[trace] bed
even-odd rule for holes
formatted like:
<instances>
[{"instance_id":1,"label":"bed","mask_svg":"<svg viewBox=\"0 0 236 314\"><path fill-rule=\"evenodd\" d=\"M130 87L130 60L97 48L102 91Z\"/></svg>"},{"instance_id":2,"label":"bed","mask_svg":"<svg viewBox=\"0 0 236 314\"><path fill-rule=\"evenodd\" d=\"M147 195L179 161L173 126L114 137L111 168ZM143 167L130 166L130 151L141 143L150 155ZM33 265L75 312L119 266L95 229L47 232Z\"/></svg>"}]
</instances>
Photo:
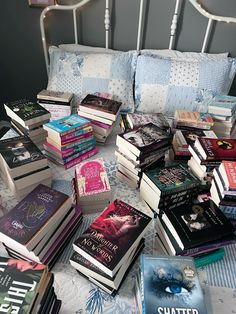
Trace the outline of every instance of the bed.
<instances>
[{"instance_id":1,"label":"bed","mask_svg":"<svg viewBox=\"0 0 236 314\"><path fill-rule=\"evenodd\" d=\"M228 93L232 84L236 69L236 63L234 58L229 57L225 46L222 53L212 54L206 53L212 38L215 23L236 23L236 18L214 15L208 12L195 0L187 0L188 4L206 19L206 27L200 53L184 52L173 50L177 46L178 32L183 14L183 1L177 0L171 2L174 10L170 26L169 43L167 49L143 49L143 35L147 21L146 9L147 1L139 0L137 24L136 46L127 52L110 50L112 30L112 1L106 0L100 0L104 4L105 48L79 45L78 37L78 15L83 14L83 8L93 5L96 1L92 0L83 0L76 4L49 6L43 10L40 19L40 25L45 63L48 74L48 89L74 92L75 96L75 104L88 93L99 92L108 92L113 94L117 100L121 100L124 104L123 112L136 111L152 112L161 111L169 116L173 115L175 109L179 107L202 111L206 110L206 101L218 93ZM96 215L86 215L82 224L53 269L55 276L55 287L58 298L62 299L62 305L61 314L74 313L80 314L85 313L137 313L134 295L133 285L138 266L137 262L132 268L115 298L110 296L78 274L69 264L69 259L72 253L72 244L74 240L90 223ZM200 279L204 289L209 313L219 314L226 313L234 313L235 309L236 269L236 245L232 245L226 248L226 256L224 260L199 270ZM144 208L137 191L120 182L116 176L116 162L114 157L116 133L120 131L118 123L105 146L100 146L98 155L104 158L114 199L119 198L142 210ZM63 44L49 48L50 19L56 11L70 11L73 21L74 43L67 45ZM70 182L74 174L74 168L65 171L51 163L53 174L53 187L66 193L71 194ZM146 237L145 253L160 253L161 249L156 244L152 225L148 231ZM2 181L0 181L0 187L3 203L9 210L16 202Z\"/></svg>"}]
</instances>

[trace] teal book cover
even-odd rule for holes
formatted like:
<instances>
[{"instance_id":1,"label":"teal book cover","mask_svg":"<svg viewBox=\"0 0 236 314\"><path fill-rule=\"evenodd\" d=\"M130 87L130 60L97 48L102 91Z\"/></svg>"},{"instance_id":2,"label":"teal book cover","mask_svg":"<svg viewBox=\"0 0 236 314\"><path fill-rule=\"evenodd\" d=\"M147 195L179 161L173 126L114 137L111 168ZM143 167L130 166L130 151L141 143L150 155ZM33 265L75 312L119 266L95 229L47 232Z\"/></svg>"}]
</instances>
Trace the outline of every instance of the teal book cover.
<instances>
[{"instance_id":1,"label":"teal book cover","mask_svg":"<svg viewBox=\"0 0 236 314\"><path fill-rule=\"evenodd\" d=\"M85 127L91 124L91 123L89 120L79 116L76 114L72 114L72 115L56 120L50 122L46 124L45 123L46 128L49 128L59 133L69 132L73 130L73 131L77 129Z\"/></svg>"},{"instance_id":2,"label":"teal book cover","mask_svg":"<svg viewBox=\"0 0 236 314\"><path fill-rule=\"evenodd\" d=\"M142 254L140 258L140 269L142 304L142 314L164 314L168 313L175 314L207 314L206 305L205 307L204 296L200 284L194 261L192 257L168 256L151 256Z\"/></svg>"},{"instance_id":3,"label":"teal book cover","mask_svg":"<svg viewBox=\"0 0 236 314\"><path fill-rule=\"evenodd\" d=\"M223 108L232 110L233 113L236 109L236 98L235 96L223 95L219 95L215 97L214 97L210 103L209 105L211 106L218 107L223 107Z\"/></svg>"},{"instance_id":4,"label":"teal book cover","mask_svg":"<svg viewBox=\"0 0 236 314\"><path fill-rule=\"evenodd\" d=\"M174 163L163 168L159 167L146 171L145 172L146 176L154 183L161 192L161 193L166 194L181 190L195 187L199 186L200 182L187 168L181 164Z\"/></svg>"}]
</instances>

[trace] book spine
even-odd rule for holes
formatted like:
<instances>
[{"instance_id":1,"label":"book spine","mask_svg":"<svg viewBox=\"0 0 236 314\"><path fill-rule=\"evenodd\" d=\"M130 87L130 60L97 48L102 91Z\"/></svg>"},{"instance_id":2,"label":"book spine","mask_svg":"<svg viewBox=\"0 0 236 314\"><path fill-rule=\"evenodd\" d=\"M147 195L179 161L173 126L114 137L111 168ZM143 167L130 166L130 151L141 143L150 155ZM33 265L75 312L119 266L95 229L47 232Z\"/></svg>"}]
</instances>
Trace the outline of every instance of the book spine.
<instances>
[{"instance_id":1,"label":"book spine","mask_svg":"<svg viewBox=\"0 0 236 314\"><path fill-rule=\"evenodd\" d=\"M87 148L75 154L73 154L73 155L66 158L63 158L65 164L66 163L67 163L71 161L72 160L73 160L78 157L90 151L94 148L94 145L92 145Z\"/></svg>"},{"instance_id":2,"label":"book spine","mask_svg":"<svg viewBox=\"0 0 236 314\"><path fill-rule=\"evenodd\" d=\"M144 269L143 258L143 257L141 254L140 261L140 267L139 271L140 279L140 291L141 295L142 309L142 314L145 314L146 312L145 306L144 291L144 275L142 270Z\"/></svg>"},{"instance_id":3,"label":"book spine","mask_svg":"<svg viewBox=\"0 0 236 314\"><path fill-rule=\"evenodd\" d=\"M78 141L67 144L68 145L61 146L61 152L66 150L70 148L74 148L82 144L88 143L94 141L94 137L92 136L90 136L90 137L82 139Z\"/></svg>"},{"instance_id":4,"label":"book spine","mask_svg":"<svg viewBox=\"0 0 236 314\"><path fill-rule=\"evenodd\" d=\"M84 133L73 137L71 137L67 139L63 139L63 141L61 138L61 143L62 145L66 145L71 143L75 143L73 142L81 140L87 138L88 138L93 136L93 132L86 132L88 133Z\"/></svg>"},{"instance_id":5,"label":"book spine","mask_svg":"<svg viewBox=\"0 0 236 314\"><path fill-rule=\"evenodd\" d=\"M37 102L41 105L42 103L42 105L46 104L53 105L59 105L70 106L71 102L69 102L57 100L42 99L38 99Z\"/></svg>"},{"instance_id":6,"label":"book spine","mask_svg":"<svg viewBox=\"0 0 236 314\"><path fill-rule=\"evenodd\" d=\"M66 170L85 160L93 156L98 153L98 149L96 147L94 148L88 152L74 159L68 163L65 164L64 167Z\"/></svg>"},{"instance_id":7,"label":"book spine","mask_svg":"<svg viewBox=\"0 0 236 314\"><path fill-rule=\"evenodd\" d=\"M220 260L224 258L225 254L225 252L223 248L219 248L221 249L204 254L201 256L197 256L194 258L195 266L198 268L203 267L207 265Z\"/></svg>"},{"instance_id":8,"label":"book spine","mask_svg":"<svg viewBox=\"0 0 236 314\"><path fill-rule=\"evenodd\" d=\"M76 131L80 129L85 128L89 126L91 126L91 122L89 120L88 122L78 126L70 129L70 130L63 131L59 128L50 124L49 123L49 127L48 125L49 129L51 129L59 133L61 138L63 136L65 135Z\"/></svg>"},{"instance_id":9,"label":"book spine","mask_svg":"<svg viewBox=\"0 0 236 314\"><path fill-rule=\"evenodd\" d=\"M63 144L63 141L70 140L71 138L75 138L79 136L84 134L91 133L93 129L92 130L92 126L88 126L90 127L83 128L76 131L70 133L63 136L61 136L61 141Z\"/></svg>"}]
</instances>

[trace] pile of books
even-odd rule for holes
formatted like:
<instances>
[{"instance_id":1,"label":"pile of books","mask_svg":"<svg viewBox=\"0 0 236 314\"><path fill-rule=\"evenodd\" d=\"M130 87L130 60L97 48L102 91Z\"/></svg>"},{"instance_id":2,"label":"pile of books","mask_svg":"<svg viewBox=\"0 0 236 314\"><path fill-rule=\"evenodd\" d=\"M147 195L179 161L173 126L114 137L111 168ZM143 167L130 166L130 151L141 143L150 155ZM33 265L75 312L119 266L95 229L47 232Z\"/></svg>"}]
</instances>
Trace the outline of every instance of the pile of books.
<instances>
[{"instance_id":1,"label":"pile of books","mask_svg":"<svg viewBox=\"0 0 236 314\"><path fill-rule=\"evenodd\" d=\"M44 144L45 155L46 155L48 159L59 165L64 167L64 169L68 169L72 167L86 159L96 154L99 150L95 147L96 141L94 137L93 130L92 126L90 121L73 113L72 115L56 120L52 121L48 123L43 126L47 132L47 136L46 141Z\"/></svg>"},{"instance_id":2,"label":"pile of books","mask_svg":"<svg viewBox=\"0 0 236 314\"><path fill-rule=\"evenodd\" d=\"M50 269L53 266L65 246L81 222L82 218L82 213L79 207L72 206L72 199L65 194L44 185L40 184L5 215L0 220L0 240L3 244L8 254L12 257L43 264L47 264Z\"/></svg>"},{"instance_id":3,"label":"pile of books","mask_svg":"<svg viewBox=\"0 0 236 314\"><path fill-rule=\"evenodd\" d=\"M140 195L141 199L145 202L154 214L160 214L161 211L167 208L170 210L181 205L186 205L192 202L192 201L196 196L200 185L200 181L189 171L186 165L174 163L171 163L163 167L158 166L154 168L144 171L141 181L140 188Z\"/></svg>"},{"instance_id":4,"label":"pile of books","mask_svg":"<svg viewBox=\"0 0 236 314\"><path fill-rule=\"evenodd\" d=\"M230 219L235 220L236 218L236 161L231 161L223 160L220 165L220 166L215 168L213 172L214 177L212 183L210 191L212 200L216 203L225 215Z\"/></svg>"},{"instance_id":5,"label":"pile of books","mask_svg":"<svg viewBox=\"0 0 236 314\"><path fill-rule=\"evenodd\" d=\"M162 129L155 124L149 123L139 127L135 129L130 130L121 134L117 135L116 144L118 148L115 153L117 157L117 177L121 180L126 182L130 186L135 188L139 187L139 186L143 171L149 167L153 166L155 163L159 163L164 160L166 152L167 152L171 145L172 136L167 131Z\"/></svg>"},{"instance_id":6,"label":"pile of books","mask_svg":"<svg viewBox=\"0 0 236 314\"><path fill-rule=\"evenodd\" d=\"M55 91L47 90L44 89L37 94L37 102L43 107L50 112L51 116L50 121L56 120L72 114L71 113L73 94L71 93Z\"/></svg>"},{"instance_id":7,"label":"pile of books","mask_svg":"<svg viewBox=\"0 0 236 314\"><path fill-rule=\"evenodd\" d=\"M207 102L208 109L208 113L212 116L214 123L213 127L212 125L212 129L216 133L218 137L227 138L235 138L236 124L235 125L236 115L236 98L235 96L223 95L218 95Z\"/></svg>"},{"instance_id":8,"label":"pile of books","mask_svg":"<svg viewBox=\"0 0 236 314\"><path fill-rule=\"evenodd\" d=\"M189 111L178 109L175 112L173 124L173 128L177 129L188 128L193 128L206 130L210 130L211 128L214 124L214 122L210 114L192 111Z\"/></svg>"},{"instance_id":9,"label":"pile of books","mask_svg":"<svg viewBox=\"0 0 236 314\"><path fill-rule=\"evenodd\" d=\"M48 161L39 148L31 141L29 137L20 135L12 138L7 138L3 140L0 140L0 170L2 179L3 179L16 198L19 200L21 199L31 191L40 183L42 183L48 186L51 186L52 179L52 175L50 167L48 165Z\"/></svg>"},{"instance_id":10,"label":"pile of books","mask_svg":"<svg viewBox=\"0 0 236 314\"><path fill-rule=\"evenodd\" d=\"M118 289L129 268L142 248L144 244L142 239L151 221L151 218L123 201L116 199L94 220L87 230L80 235L73 245L75 251L70 260L71 264L83 275L110 294L115 293Z\"/></svg>"},{"instance_id":11,"label":"pile of books","mask_svg":"<svg viewBox=\"0 0 236 314\"><path fill-rule=\"evenodd\" d=\"M86 118L90 120L92 124L95 137L98 143L105 143L107 138L111 133L114 127L115 121L117 120L121 107L121 102L95 95L88 94L81 102L78 109L78 115Z\"/></svg>"},{"instance_id":12,"label":"pile of books","mask_svg":"<svg viewBox=\"0 0 236 314\"><path fill-rule=\"evenodd\" d=\"M163 256L154 256L141 254L138 273L135 280L136 304L135 313L153 313L154 308L156 313L164 314L165 313L195 313L207 314L207 310L202 290L193 258L189 257Z\"/></svg>"},{"instance_id":13,"label":"pile of books","mask_svg":"<svg viewBox=\"0 0 236 314\"><path fill-rule=\"evenodd\" d=\"M96 212L103 210L110 202L111 194L111 190L108 178L103 159L101 158L91 160L82 162L75 167L75 177L73 181L74 191L74 195L75 203L79 204L82 208L84 214Z\"/></svg>"},{"instance_id":14,"label":"pile of books","mask_svg":"<svg viewBox=\"0 0 236 314\"><path fill-rule=\"evenodd\" d=\"M158 237L157 236L157 241L161 242L167 253L171 255L175 255L198 256L204 253L209 253L217 249L236 242L236 238L235 229L232 223L212 200L208 200L200 203L194 203L177 207L170 210L167 208L160 214L157 220L156 229Z\"/></svg>"},{"instance_id":15,"label":"pile of books","mask_svg":"<svg viewBox=\"0 0 236 314\"><path fill-rule=\"evenodd\" d=\"M0 277L1 305L1 313L36 313L40 314L47 313L51 313L58 314L61 307L61 300L57 299L54 289L54 275L50 272L48 270L46 265L34 263L33 264L23 260L14 259L6 257L0 257L1 270Z\"/></svg>"},{"instance_id":16,"label":"pile of books","mask_svg":"<svg viewBox=\"0 0 236 314\"><path fill-rule=\"evenodd\" d=\"M26 135L41 149L46 138L46 132L42 126L50 120L50 112L37 103L26 99L21 99L19 100L5 103L4 106L7 114L11 119L14 126L20 133Z\"/></svg>"}]
</instances>

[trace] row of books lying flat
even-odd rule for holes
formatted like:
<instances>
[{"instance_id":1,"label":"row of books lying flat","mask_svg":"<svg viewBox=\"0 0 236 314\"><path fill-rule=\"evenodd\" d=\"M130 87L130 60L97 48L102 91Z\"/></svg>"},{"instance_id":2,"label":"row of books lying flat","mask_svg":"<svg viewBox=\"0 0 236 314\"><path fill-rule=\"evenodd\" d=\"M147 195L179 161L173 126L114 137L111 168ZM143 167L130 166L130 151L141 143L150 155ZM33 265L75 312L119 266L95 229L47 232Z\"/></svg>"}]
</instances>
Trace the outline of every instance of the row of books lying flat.
<instances>
[{"instance_id":1,"label":"row of books lying flat","mask_svg":"<svg viewBox=\"0 0 236 314\"><path fill-rule=\"evenodd\" d=\"M47 266L42 264L31 263L23 260L16 259L5 257L0 257L0 290L1 296L0 313L35 313L42 314L49 313L58 314L61 307L61 300L57 299L54 289L53 282L54 284L54 277L53 273L49 272Z\"/></svg>"}]
</instances>

